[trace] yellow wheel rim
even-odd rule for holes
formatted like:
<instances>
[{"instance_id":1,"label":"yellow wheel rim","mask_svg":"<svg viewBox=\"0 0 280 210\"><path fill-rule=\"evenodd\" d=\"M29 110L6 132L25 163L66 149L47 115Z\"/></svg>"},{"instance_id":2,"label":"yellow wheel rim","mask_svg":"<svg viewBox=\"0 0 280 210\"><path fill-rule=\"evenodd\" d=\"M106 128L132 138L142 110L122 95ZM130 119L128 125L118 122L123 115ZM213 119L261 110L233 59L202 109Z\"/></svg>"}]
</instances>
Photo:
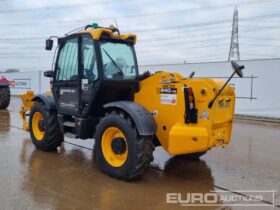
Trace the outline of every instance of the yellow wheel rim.
<instances>
[{"instance_id":1,"label":"yellow wheel rim","mask_svg":"<svg viewBox=\"0 0 280 210\"><path fill-rule=\"evenodd\" d=\"M103 134L101 141L101 146L102 152L106 160L110 165L114 167L118 167L122 166L125 162L127 158L128 154L128 148L126 139L122 131L115 127L108 127ZM116 153L113 149L112 146L113 141L116 141L116 139L122 139L123 142L125 142L125 151L121 152L121 154Z\"/></svg>"},{"instance_id":2,"label":"yellow wheel rim","mask_svg":"<svg viewBox=\"0 0 280 210\"><path fill-rule=\"evenodd\" d=\"M40 141L44 138L45 132L40 129L39 124L40 121L44 120L44 119L41 113L39 112L35 112L37 113L34 113L32 120L32 127L33 133L35 137L38 141Z\"/></svg>"}]
</instances>

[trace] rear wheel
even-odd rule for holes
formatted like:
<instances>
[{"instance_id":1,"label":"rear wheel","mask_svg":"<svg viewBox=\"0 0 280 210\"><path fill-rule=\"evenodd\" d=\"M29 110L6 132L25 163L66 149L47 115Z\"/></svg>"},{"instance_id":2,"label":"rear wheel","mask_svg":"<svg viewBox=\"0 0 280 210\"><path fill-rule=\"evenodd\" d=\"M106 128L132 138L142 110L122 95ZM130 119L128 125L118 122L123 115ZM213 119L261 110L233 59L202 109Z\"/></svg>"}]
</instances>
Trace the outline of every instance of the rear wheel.
<instances>
[{"instance_id":1,"label":"rear wheel","mask_svg":"<svg viewBox=\"0 0 280 210\"><path fill-rule=\"evenodd\" d=\"M136 128L133 124L130 118L123 113L112 112L104 117L99 123L96 129L95 138L95 149L94 147L96 158L102 169L104 171L111 176L120 179L129 181L130 180L134 180L140 177L145 171L153 159L153 153L154 147L152 141L152 136L142 136L138 134Z\"/></svg>"},{"instance_id":2,"label":"rear wheel","mask_svg":"<svg viewBox=\"0 0 280 210\"><path fill-rule=\"evenodd\" d=\"M10 91L9 87L0 87L0 109L4 109L8 107L10 103Z\"/></svg>"},{"instance_id":3,"label":"rear wheel","mask_svg":"<svg viewBox=\"0 0 280 210\"><path fill-rule=\"evenodd\" d=\"M38 149L48 151L56 150L59 145L60 147L62 140L63 142L63 135L60 131L56 112L47 110L43 104L39 102L36 102L31 111L29 121L30 129L30 133L32 140L33 143Z\"/></svg>"}]
</instances>

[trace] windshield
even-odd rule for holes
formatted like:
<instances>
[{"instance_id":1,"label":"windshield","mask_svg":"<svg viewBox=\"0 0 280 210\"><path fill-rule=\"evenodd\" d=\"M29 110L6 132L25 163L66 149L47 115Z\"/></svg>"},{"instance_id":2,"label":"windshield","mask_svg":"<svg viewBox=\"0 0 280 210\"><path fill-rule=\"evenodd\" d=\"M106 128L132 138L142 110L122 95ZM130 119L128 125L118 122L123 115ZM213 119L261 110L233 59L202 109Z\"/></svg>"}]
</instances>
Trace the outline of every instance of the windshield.
<instances>
[{"instance_id":1,"label":"windshield","mask_svg":"<svg viewBox=\"0 0 280 210\"><path fill-rule=\"evenodd\" d=\"M135 62L133 46L126 44L122 43L102 42L101 43L101 51L103 63L104 77L107 79L121 80L122 79L135 79L137 75L136 68L136 62Z\"/></svg>"}]
</instances>

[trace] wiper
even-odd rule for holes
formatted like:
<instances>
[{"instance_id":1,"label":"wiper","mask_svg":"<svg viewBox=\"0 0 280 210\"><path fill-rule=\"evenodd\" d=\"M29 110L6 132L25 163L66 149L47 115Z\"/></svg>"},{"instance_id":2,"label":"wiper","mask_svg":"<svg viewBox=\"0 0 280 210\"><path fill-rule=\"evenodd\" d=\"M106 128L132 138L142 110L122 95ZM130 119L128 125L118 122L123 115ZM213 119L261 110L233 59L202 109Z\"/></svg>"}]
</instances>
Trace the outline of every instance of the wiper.
<instances>
[{"instance_id":1,"label":"wiper","mask_svg":"<svg viewBox=\"0 0 280 210\"><path fill-rule=\"evenodd\" d=\"M123 72L119 66L118 66L114 60L105 49L102 49L106 54L112 62L117 69L118 69L121 76L123 76Z\"/></svg>"}]
</instances>

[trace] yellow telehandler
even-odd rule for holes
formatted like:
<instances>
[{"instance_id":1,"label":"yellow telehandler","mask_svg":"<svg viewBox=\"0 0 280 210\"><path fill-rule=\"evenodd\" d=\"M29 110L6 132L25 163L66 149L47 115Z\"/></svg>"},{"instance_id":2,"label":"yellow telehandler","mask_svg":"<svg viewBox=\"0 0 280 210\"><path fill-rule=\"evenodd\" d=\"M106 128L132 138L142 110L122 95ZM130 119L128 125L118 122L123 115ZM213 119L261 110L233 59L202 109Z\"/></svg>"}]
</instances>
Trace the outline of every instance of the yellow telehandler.
<instances>
[{"instance_id":1,"label":"yellow telehandler","mask_svg":"<svg viewBox=\"0 0 280 210\"><path fill-rule=\"evenodd\" d=\"M23 129L29 131L34 144L38 149L48 151L57 149L63 141L64 134L71 134L73 138L86 139L96 139L94 148L95 156L103 171L113 177L124 180L133 180L139 178L153 159L153 151L155 146L162 146L170 155L187 155L193 158L197 158L205 153L212 147L227 145L230 140L234 114L235 98L235 91L228 83L235 73L242 77L242 71L243 67L232 61L233 73L226 83L224 80L186 78L177 73L159 72L152 74L148 72L139 75L137 61L134 46L136 42L136 34L121 34L116 27L100 27L95 23L58 39L57 53L53 71L44 71L44 76L52 78L52 84L51 91L37 95L31 90L21 95L22 103L20 115L23 120ZM50 37L46 42L46 50L52 50L54 37Z\"/></svg>"}]
</instances>

